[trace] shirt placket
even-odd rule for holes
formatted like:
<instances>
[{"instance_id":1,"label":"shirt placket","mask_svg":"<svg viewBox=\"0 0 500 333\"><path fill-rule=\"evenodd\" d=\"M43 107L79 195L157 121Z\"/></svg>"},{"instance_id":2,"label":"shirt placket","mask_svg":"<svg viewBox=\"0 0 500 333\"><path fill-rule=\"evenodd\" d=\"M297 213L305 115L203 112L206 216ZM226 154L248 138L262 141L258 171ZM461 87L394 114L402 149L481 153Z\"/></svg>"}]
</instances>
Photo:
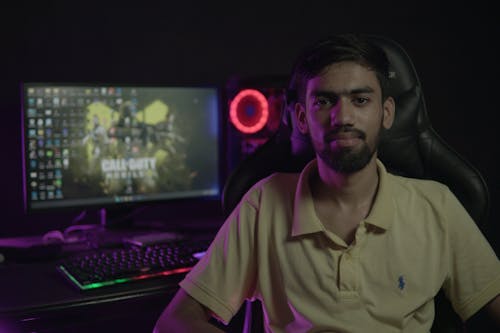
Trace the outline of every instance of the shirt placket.
<instances>
[{"instance_id":1,"label":"shirt placket","mask_svg":"<svg viewBox=\"0 0 500 333\"><path fill-rule=\"evenodd\" d=\"M359 244L364 240L366 233L366 229L364 223L361 223L356 232L355 239L351 245L347 247L343 247L337 251L336 261L337 263L337 268L336 281L340 296L344 300L357 300L359 296L360 272Z\"/></svg>"}]
</instances>

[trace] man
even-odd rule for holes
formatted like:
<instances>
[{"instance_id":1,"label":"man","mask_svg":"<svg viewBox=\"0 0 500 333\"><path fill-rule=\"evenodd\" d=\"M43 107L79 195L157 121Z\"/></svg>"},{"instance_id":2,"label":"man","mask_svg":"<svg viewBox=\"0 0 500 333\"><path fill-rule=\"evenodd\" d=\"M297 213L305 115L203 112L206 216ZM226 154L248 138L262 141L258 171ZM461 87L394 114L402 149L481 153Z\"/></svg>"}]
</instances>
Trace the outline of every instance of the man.
<instances>
[{"instance_id":1,"label":"man","mask_svg":"<svg viewBox=\"0 0 500 333\"><path fill-rule=\"evenodd\" d=\"M207 253L180 284L181 288L157 322L155 332L221 332L207 323L211 315L227 323L246 299L259 298L263 303L266 332L429 332L434 316L433 298L442 287L458 313L464 321L484 307L495 318L500 318L500 264L495 254L463 207L446 187L433 181L409 179L389 174L377 157L377 146L381 132L391 127L395 111L395 102L385 91L388 74L388 63L384 52L360 36L345 35L323 41L309 49L300 57L292 76L298 100L295 106L296 126L301 133L310 137L316 156L300 174L275 174L259 182L248 192L220 230Z\"/></svg>"}]
</instances>

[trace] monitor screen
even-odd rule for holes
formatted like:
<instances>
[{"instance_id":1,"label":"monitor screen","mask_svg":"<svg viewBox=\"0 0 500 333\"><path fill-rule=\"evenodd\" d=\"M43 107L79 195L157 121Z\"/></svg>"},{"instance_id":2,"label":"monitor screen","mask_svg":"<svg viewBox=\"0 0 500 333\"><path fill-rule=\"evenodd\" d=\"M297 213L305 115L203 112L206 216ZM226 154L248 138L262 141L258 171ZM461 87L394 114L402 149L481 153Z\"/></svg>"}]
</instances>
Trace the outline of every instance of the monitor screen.
<instances>
[{"instance_id":1,"label":"monitor screen","mask_svg":"<svg viewBox=\"0 0 500 333\"><path fill-rule=\"evenodd\" d=\"M22 83L23 116L24 182L25 203L26 211L71 208L104 207L176 199L218 197L220 190L219 177L220 117L218 88L212 87L184 87L72 84Z\"/></svg>"}]
</instances>

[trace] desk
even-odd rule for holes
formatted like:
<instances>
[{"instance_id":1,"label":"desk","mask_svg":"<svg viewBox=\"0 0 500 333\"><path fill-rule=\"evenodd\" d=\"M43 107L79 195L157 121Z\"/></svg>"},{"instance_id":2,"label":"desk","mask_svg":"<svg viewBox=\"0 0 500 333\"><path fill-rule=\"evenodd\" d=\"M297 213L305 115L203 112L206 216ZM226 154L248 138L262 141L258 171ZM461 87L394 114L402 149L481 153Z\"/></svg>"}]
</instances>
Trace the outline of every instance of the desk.
<instances>
[{"instance_id":1,"label":"desk","mask_svg":"<svg viewBox=\"0 0 500 333\"><path fill-rule=\"evenodd\" d=\"M21 332L151 332L155 322L177 289L177 284L184 275L177 275L159 278L147 281L141 281L82 292L73 287L63 276L56 271L54 262L21 264L13 263L0 265L0 332L16 333Z\"/></svg>"},{"instance_id":2,"label":"desk","mask_svg":"<svg viewBox=\"0 0 500 333\"><path fill-rule=\"evenodd\" d=\"M185 274L180 274L133 282L85 291L80 291L55 269L60 256L71 255L73 251L63 250L57 258L32 260L28 262L9 260L0 265L0 333L41 332L47 333L72 332L151 332L156 321L178 288L178 284ZM120 230L116 231L105 231L96 236L100 240L105 239L106 246L120 243L123 237L137 232L137 230ZM205 230L198 228L205 237L213 237L215 229L209 228Z\"/></svg>"}]
</instances>

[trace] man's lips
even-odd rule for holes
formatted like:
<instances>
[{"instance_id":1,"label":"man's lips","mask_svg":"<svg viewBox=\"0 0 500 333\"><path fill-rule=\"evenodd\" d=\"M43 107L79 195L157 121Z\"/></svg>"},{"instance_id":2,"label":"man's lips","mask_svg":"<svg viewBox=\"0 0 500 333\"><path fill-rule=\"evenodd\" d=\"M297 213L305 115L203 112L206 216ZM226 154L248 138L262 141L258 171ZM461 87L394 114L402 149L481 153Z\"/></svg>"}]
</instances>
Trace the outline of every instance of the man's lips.
<instances>
[{"instance_id":1,"label":"man's lips","mask_svg":"<svg viewBox=\"0 0 500 333\"><path fill-rule=\"evenodd\" d=\"M356 129L352 129L348 130L339 130L331 132L326 135L326 141L337 146L348 147L356 145L364 140L365 136L363 132Z\"/></svg>"},{"instance_id":2,"label":"man's lips","mask_svg":"<svg viewBox=\"0 0 500 333\"><path fill-rule=\"evenodd\" d=\"M342 140L357 139L361 139L361 140L365 139L365 135L362 131L355 129L351 129L353 130L343 131L334 131L329 133L325 136L326 141L335 141Z\"/></svg>"},{"instance_id":3,"label":"man's lips","mask_svg":"<svg viewBox=\"0 0 500 333\"><path fill-rule=\"evenodd\" d=\"M347 138L337 137L337 138L331 141L329 141L333 144L334 144L339 147L350 147L356 145L361 142L361 139L359 137L355 137Z\"/></svg>"},{"instance_id":4,"label":"man's lips","mask_svg":"<svg viewBox=\"0 0 500 333\"><path fill-rule=\"evenodd\" d=\"M353 132L342 132L331 136L330 139L333 140L338 140L353 139L362 137L358 134Z\"/></svg>"}]
</instances>

